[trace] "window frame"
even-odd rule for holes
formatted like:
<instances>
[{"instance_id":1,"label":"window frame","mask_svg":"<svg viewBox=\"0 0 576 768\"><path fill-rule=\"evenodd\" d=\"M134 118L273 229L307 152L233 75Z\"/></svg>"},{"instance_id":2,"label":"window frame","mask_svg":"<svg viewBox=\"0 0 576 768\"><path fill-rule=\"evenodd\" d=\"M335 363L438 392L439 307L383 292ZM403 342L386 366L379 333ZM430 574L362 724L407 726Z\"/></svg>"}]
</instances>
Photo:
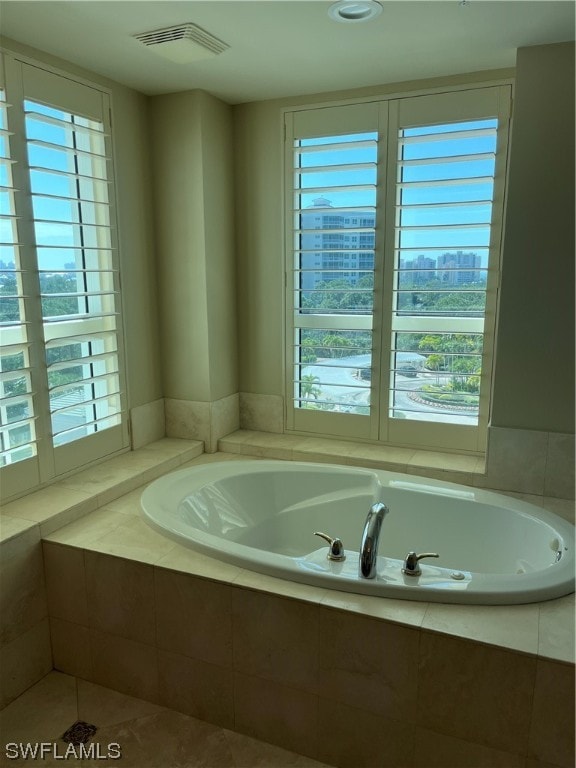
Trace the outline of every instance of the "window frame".
<instances>
[{"instance_id":1,"label":"window frame","mask_svg":"<svg viewBox=\"0 0 576 768\"><path fill-rule=\"evenodd\" d=\"M506 79L492 82L459 85L449 89L439 88L327 104L313 104L283 108L284 132L284 239L286 300L285 313L285 431L297 434L335 437L427 449L455 450L480 454L485 452L490 410L501 262L513 81ZM388 378L389 360L392 353L392 303L396 242L396 189L399 128L411 127L401 117L402 111L414 126L498 117L498 141L491 221L482 353L482 383L477 426L388 418L390 389ZM310 128L318 136L333 136L354 132L354 121L350 119L351 106L373 104L378 111L378 119L371 124L365 123L358 131L378 130L379 153L376 210L371 407L370 417L308 410L294 407L293 381L295 332L293 292L295 288L294 253L294 141L308 137L308 133L295 127L295 121ZM492 101L496 104L496 114L482 111L482 103ZM477 98L479 106L477 116L471 106ZM428 112L426 118L414 119L424 111ZM452 101L452 116L448 107Z\"/></svg>"},{"instance_id":2,"label":"window frame","mask_svg":"<svg viewBox=\"0 0 576 768\"><path fill-rule=\"evenodd\" d=\"M114 145L112 137L112 114L111 93L107 88L0 47L0 83L11 106L10 149L13 161L16 215L18 219L18 234L27 327L30 331L30 364L33 376L33 396L37 451L35 456L0 468L2 498L9 500L53 482L95 462L126 451L130 445L128 417L118 231ZM28 154L28 143L25 119L25 101L32 101L60 111L101 123L107 166L109 232L114 271L112 276L115 306L115 327L112 331L116 338L120 400L119 424L60 445L53 445L46 354L51 342L45 339L41 304L40 267L35 235L35 221ZM66 325L81 330L82 321L71 318Z\"/></svg>"}]
</instances>

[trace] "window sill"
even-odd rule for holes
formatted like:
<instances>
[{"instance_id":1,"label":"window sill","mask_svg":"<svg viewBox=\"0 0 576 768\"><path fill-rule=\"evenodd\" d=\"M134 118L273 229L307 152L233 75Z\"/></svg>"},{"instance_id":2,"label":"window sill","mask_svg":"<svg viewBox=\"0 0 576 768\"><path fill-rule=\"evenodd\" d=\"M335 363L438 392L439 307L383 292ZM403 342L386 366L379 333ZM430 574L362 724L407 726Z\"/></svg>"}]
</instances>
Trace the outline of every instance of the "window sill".
<instances>
[{"instance_id":1,"label":"window sill","mask_svg":"<svg viewBox=\"0 0 576 768\"><path fill-rule=\"evenodd\" d=\"M64 526L86 515L167 472L175 469L203 453L203 442L165 438L132 452L122 454L3 506L0 513L0 542L6 541L38 525L40 529L40 536L44 537Z\"/></svg>"},{"instance_id":2,"label":"window sill","mask_svg":"<svg viewBox=\"0 0 576 768\"><path fill-rule=\"evenodd\" d=\"M402 448L332 439L309 437L245 430L239 430L219 440L218 449L223 452L277 459L342 464L423 476L472 486L480 484L485 471L485 458L471 455Z\"/></svg>"}]
</instances>

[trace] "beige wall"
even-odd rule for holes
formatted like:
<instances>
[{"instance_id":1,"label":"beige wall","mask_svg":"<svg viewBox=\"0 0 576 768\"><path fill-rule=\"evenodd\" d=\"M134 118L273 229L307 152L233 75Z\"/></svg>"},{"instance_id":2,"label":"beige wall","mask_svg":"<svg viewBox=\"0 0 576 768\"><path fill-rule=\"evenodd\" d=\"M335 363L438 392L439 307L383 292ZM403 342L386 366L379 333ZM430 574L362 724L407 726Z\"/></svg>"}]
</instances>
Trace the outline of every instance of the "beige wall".
<instances>
[{"instance_id":1,"label":"beige wall","mask_svg":"<svg viewBox=\"0 0 576 768\"><path fill-rule=\"evenodd\" d=\"M0 45L17 54L28 56L36 62L46 64L100 85L110 90L112 103L117 199L120 222L119 234L121 275L122 279L129 407L133 408L162 397L159 357L158 315L152 224L151 178L149 164L150 147L148 131L148 99L140 93L44 53L5 38L0 38Z\"/></svg>"},{"instance_id":2,"label":"beige wall","mask_svg":"<svg viewBox=\"0 0 576 768\"><path fill-rule=\"evenodd\" d=\"M492 425L557 432L574 432L574 45L569 43L519 49L518 55L508 194L492 419Z\"/></svg>"},{"instance_id":3,"label":"beige wall","mask_svg":"<svg viewBox=\"0 0 576 768\"><path fill-rule=\"evenodd\" d=\"M195 91L151 98L156 238L160 295L160 318L164 396L171 399L210 402L237 392L235 271L234 256L232 166L232 119L231 108L205 92Z\"/></svg>"}]
</instances>

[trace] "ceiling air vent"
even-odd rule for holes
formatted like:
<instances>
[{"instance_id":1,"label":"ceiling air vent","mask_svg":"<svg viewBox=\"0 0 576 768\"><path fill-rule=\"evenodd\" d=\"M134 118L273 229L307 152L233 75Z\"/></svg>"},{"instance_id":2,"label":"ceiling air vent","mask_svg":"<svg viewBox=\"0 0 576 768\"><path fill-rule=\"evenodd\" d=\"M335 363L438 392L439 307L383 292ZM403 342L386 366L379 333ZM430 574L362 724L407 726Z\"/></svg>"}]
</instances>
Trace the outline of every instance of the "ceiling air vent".
<instances>
[{"instance_id":1,"label":"ceiling air vent","mask_svg":"<svg viewBox=\"0 0 576 768\"><path fill-rule=\"evenodd\" d=\"M226 44L193 23L187 23L132 36L153 51L166 58L179 63L188 63L214 57L230 47Z\"/></svg>"}]
</instances>

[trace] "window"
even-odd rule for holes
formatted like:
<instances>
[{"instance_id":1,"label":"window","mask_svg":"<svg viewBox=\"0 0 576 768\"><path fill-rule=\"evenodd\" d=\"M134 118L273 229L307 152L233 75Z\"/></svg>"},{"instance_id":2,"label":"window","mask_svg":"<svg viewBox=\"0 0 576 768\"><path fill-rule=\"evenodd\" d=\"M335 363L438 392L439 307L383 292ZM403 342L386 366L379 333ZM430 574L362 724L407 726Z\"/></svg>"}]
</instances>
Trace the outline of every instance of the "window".
<instances>
[{"instance_id":1,"label":"window","mask_svg":"<svg viewBox=\"0 0 576 768\"><path fill-rule=\"evenodd\" d=\"M1 337L1 455L3 493L9 497L128 446L123 383L119 285L108 101L107 93L6 56L6 76L0 104L2 163L2 234L0 247Z\"/></svg>"},{"instance_id":2,"label":"window","mask_svg":"<svg viewBox=\"0 0 576 768\"><path fill-rule=\"evenodd\" d=\"M488 419L508 129L509 85L286 113L286 172L288 283L287 350L288 428L297 431L370 439L408 445L483 450ZM325 231L321 242L314 235L310 217Z\"/></svg>"}]
</instances>

